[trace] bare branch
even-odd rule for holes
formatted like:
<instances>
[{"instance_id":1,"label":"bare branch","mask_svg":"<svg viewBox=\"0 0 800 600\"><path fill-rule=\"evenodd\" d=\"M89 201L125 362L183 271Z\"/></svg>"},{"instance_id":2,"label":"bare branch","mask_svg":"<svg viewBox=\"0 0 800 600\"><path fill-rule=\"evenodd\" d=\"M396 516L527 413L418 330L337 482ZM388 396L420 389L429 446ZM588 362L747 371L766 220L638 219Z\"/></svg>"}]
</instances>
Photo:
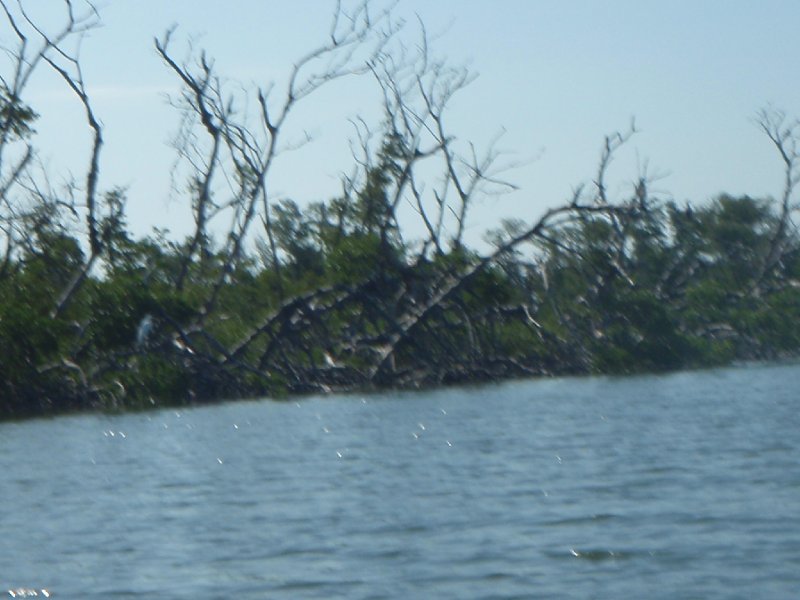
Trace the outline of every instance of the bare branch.
<instances>
[{"instance_id":1,"label":"bare branch","mask_svg":"<svg viewBox=\"0 0 800 600\"><path fill-rule=\"evenodd\" d=\"M792 213L795 208L792 204L792 198L795 189L800 181L800 120L790 120L784 111L773 109L763 109L757 114L756 123L766 135L778 152L784 165L784 183L780 202L779 217L769 243L769 249L753 280L751 293L758 295L765 278L782 258L788 241L788 232L793 228Z\"/></svg>"}]
</instances>

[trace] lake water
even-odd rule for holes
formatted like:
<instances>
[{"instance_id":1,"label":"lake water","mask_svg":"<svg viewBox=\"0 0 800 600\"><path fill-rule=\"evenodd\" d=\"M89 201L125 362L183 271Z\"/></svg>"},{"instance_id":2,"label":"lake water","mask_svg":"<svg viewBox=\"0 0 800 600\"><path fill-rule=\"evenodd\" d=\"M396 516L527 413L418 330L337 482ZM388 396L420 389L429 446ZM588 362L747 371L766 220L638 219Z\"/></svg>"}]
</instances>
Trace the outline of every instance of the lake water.
<instances>
[{"instance_id":1,"label":"lake water","mask_svg":"<svg viewBox=\"0 0 800 600\"><path fill-rule=\"evenodd\" d=\"M21 588L55 598L269 599L273 598L797 598L800 589L800 366L757 366L631 378L565 378L419 393L319 397L280 403L265 401L125 415L90 415L0 424L0 595Z\"/></svg>"}]
</instances>

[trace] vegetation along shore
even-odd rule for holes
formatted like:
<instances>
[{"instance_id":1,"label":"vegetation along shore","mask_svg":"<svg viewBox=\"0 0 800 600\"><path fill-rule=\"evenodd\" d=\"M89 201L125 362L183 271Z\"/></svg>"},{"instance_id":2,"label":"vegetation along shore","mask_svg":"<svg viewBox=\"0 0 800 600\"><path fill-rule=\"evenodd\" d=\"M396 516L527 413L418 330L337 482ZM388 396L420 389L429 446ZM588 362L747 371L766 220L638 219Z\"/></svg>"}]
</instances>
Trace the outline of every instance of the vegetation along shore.
<instances>
[{"instance_id":1,"label":"vegetation along shore","mask_svg":"<svg viewBox=\"0 0 800 600\"><path fill-rule=\"evenodd\" d=\"M649 174L637 173L624 191L613 193L606 182L610 163L636 133L634 124L599 141L599 164L590 167L591 181L531 222L509 219L487 233L483 250L465 243L466 222L474 203L511 187L495 148L473 149L447 128L449 102L472 80L469 71L432 58L423 29L412 52L397 40L404 30L390 12L360 8L335 13L330 37L295 64L281 94L270 88L249 89L249 114L230 99L242 89L221 77L207 53L177 44L172 30L154 41L155 51L183 90L173 101L182 124L175 157L186 173L184 202L191 207L192 233L179 241L159 231L136 237L127 226L125 188L101 185L104 131L70 41L97 23L97 12L69 12L57 33L48 33L2 0L4 36L11 58L0 81L0 417L11 418L87 409L120 409L321 391L387 387L404 388L569 373L619 373L666 370L796 355L800 346L800 239L794 222L800 166L798 121L774 107L759 112L753 120L772 144L785 174L780 198L729 196L680 203L653 192ZM286 121L296 108L345 76L371 80L383 101L380 123L357 122L352 169L329 199L306 205L270 195L269 181L278 153L291 150L283 136ZM27 82L38 70L54 72L81 107L92 142L84 173L64 188L49 179L35 149L37 108L24 102ZM400 225L399 212L411 208L423 233L413 236Z\"/></svg>"}]
</instances>

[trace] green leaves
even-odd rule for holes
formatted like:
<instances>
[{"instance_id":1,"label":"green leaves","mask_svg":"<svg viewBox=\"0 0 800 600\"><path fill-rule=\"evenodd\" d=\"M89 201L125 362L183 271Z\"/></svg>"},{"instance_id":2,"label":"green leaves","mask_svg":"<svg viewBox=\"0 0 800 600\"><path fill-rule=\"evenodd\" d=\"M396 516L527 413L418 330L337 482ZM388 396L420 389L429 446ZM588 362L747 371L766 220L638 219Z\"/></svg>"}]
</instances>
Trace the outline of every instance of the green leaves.
<instances>
[{"instance_id":1,"label":"green leaves","mask_svg":"<svg viewBox=\"0 0 800 600\"><path fill-rule=\"evenodd\" d=\"M39 116L33 109L26 105L8 89L4 83L0 85L0 135L10 141L23 140L28 138L34 133L33 124Z\"/></svg>"},{"instance_id":2,"label":"green leaves","mask_svg":"<svg viewBox=\"0 0 800 600\"><path fill-rule=\"evenodd\" d=\"M682 207L640 195L616 205L576 203L550 211L535 227L510 219L487 238L500 251L485 256L460 244L419 246L405 242L394 218L401 200L408 151L400 138L389 135L357 181L348 183L342 196L303 207L288 199L272 202L257 262L235 236L218 245L209 234L175 243L162 233L135 239L125 222L125 190L108 191L98 223L103 251L88 260L85 247L55 203L40 202L22 217L18 228L29 232L24 243L7 255L0 277L0 416L89 407L146 407L154 404L196 402L224 397L376 384L413 386L536 374L656 371L722 363L738 358L770 358L800 351L800 241L796 230L781 222L773 201L723 195L704 206ZM62 315L52 316L53 302L78 273L87 277ZM20 136L35 116L20 109L14 115ZM148 336L139 335L143 322L148 324Z\"/></svg>"}]
</instances>

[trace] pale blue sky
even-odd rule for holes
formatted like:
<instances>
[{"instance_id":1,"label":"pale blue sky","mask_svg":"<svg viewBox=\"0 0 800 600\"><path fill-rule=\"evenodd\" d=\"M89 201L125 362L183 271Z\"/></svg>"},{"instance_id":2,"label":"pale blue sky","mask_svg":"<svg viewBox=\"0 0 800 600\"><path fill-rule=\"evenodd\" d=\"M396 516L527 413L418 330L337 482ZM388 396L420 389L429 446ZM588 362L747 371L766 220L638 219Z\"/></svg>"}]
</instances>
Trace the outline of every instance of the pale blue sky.
<instances>
[{"instance_id":1,"label":"pale blue sky","mask_svg":"<svg viewBox=\"0 0 800 600\"><path fill-rule=\"evenodd\" d=\"M441 32L433 51L455 63L466 63L480 75L453 103L449 123L454 134L483 145L502 129L507 131L500 144L512 160L527 162L508 175L522 190L477 204L469 223L469 239L475 243L486 229L505 216L531 219L567 198L575 185L592 180L604 133L626 128L632 116L641 130L611 169L612 190L622 191L637 174L637 165L649 160L650 170L666 174L655 188L679 201L702 202L721 192L777 196L781 190L781 161L751 120L757 110L770 103L800 117L800 79L796 75L800 51L800 3L795 0L661 0L557 1L515 0L400 0L396 11L413 19L417 12L431 33ZM189 34L214 57L222 75L248 83L283 82L293 60L325 39L334 2L255 0L108 0L99 6L104 24L83 43L84 72L105 129L106 146L102 160L102 186L129 186L129 220L139 234L157 225L181 234L188 230L190 216L178 198L168 202L172 153L167 143L178 126L178 115L164 102L163 93L175 87L175 80L153 52L152 38L177 22L177 42ZM361 114L376 116L379 109L367 86L345 80L297 113L290 129L297 138L307 131L317 140L299 155L276 165L274 191L302 202L335 196L339 174L350 169L347 119ZM79 171L88 140L78 105L49 77L34 81L27 98L43 116L38 126L40 145L53 172ZM36 7L53 6L53 0L39 0Z\"/></svg>"}]
</instances>

